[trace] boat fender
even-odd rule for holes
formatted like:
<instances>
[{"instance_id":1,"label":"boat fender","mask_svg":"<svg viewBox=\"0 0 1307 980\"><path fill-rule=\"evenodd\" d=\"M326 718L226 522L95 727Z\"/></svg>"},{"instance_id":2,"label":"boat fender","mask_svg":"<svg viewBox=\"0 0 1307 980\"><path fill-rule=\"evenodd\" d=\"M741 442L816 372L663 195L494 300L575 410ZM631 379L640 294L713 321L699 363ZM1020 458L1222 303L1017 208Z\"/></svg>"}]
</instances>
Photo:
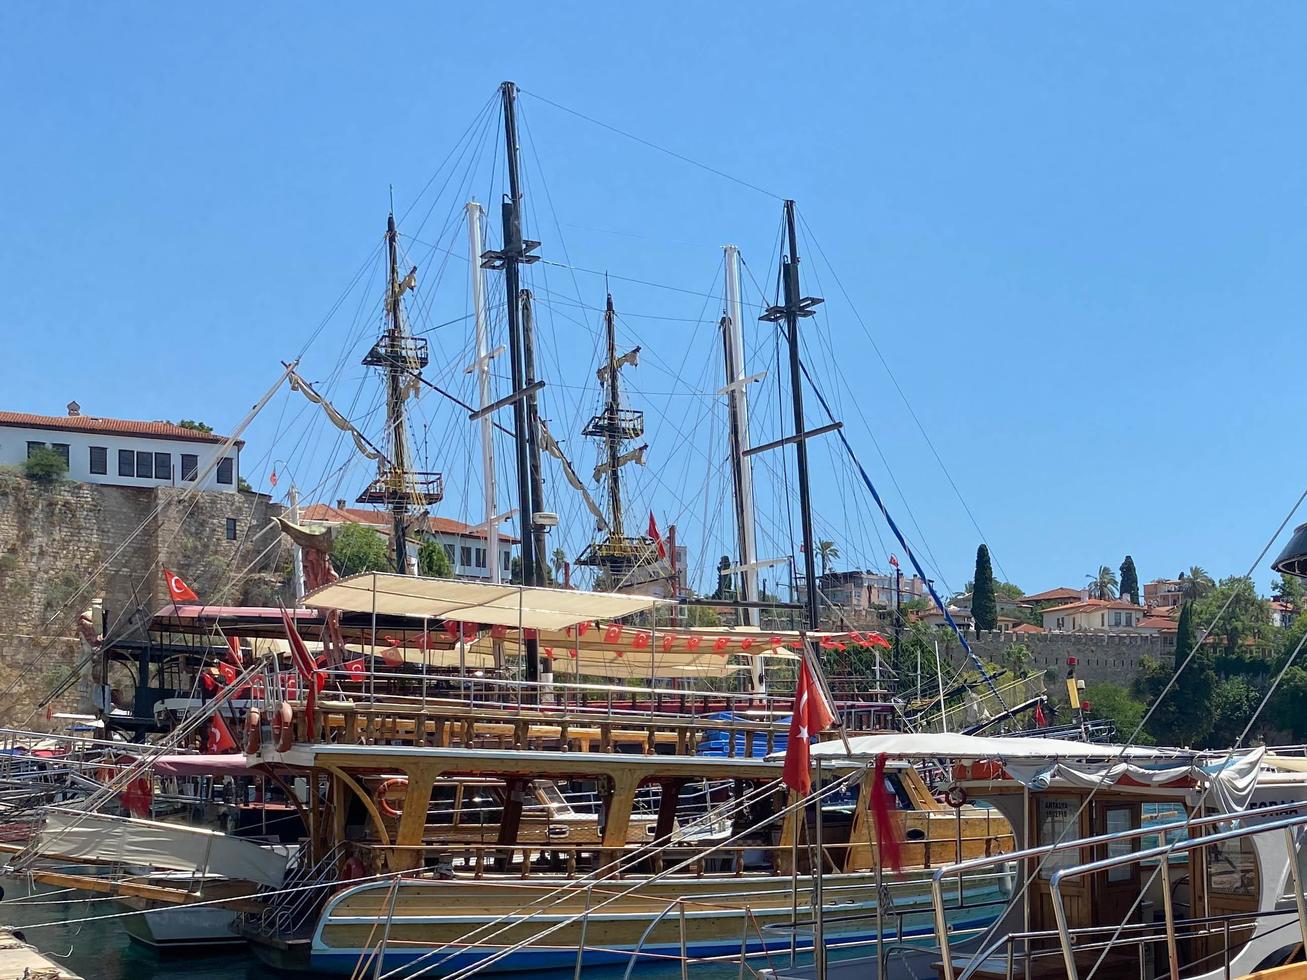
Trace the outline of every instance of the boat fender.
<instances>
[{"instance_id":1,"label":"boat fender","mask_svg":"<svg viewBox=\"0 0 1307 980\"><path fill-rule=\"evenodd\" d=\"M375 801L380 811L387 816L397 819L400 815L400 810L388 799L388 791L396 787L407 787L408 781L406 777L393 777L383 781L378 787L374 796Z\"/></svg>"},{"instance_id":2,"label":"boat fender","mask_svg":"<svg viewBox=\"0 0 1307 980\"><path fill-rule=\"evenodd\" d=\"M249 708L246 714L245 721L245 752L250 755L257 754L261 747L261 718L260 711L256 708Z\"/></svg>"},{"instance_id":3,"label":"boat fender","mask_svg":"<svg viewBox=\"0 0 1307 980\"><path fill-rule=\"evenodd\" d=\"M967 803L969 798L967 792L963 787L954 785L948 788L945 794L945 802L951 807L955 809L959 809Z\"/></svg>"},{"instance_id":4,"label":"boat fender","mask_svg":"<svg viewBox=\"0 0 1307 980\"><path fill-rule=\"evenodd\" d=\"M272 718L272 732L276 750L283 753L289 751L292 746L294 737L293 724L293 710L288 701L282 701L278 706Z\"/></svg>"}]
</instances>

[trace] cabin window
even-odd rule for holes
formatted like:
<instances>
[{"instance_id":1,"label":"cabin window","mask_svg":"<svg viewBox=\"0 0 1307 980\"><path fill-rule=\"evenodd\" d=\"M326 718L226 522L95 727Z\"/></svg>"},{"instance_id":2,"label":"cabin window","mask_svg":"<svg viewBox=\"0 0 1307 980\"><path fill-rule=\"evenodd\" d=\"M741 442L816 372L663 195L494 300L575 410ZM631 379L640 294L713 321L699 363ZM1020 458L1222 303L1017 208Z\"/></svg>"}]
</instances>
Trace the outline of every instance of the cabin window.
<instances>
[{"instance_id":1,"label":"cabin window","mask_svg":"<svg viewBox=\"0 0 1307 980\"><path fill-rule=\"evenodd\" d=\"M887 772L885 776L885 787L891 795L891 801L898 810L915 810L911 797L906 790L899 775Z\"/></svg>"},{"instance_id":2,"label":"cabin window","mask_svg":"<svg viewBox=\"0 0 1307 980\"><path fill-rule=\"evenodd\" d=\"M107 447L93 446L89 448L89 473L99 475L107 475Z\"/></svg>"},{"instance_id":3,"label":"cabin window","mask_svg":"<svg viewBox=\"0 0 1307 980\"><path fill-rule=\"evenodd\" d=\"M193 481L197 479L198 465L198 455L183 453L181 456L181 476L184 481Z\"/></svg>"},{"instance_id":4,"label":"cabin window","mask_svg":"<svg viewBox=\"0 0 1307 980\"><path fill-rule=\"evenodd\" d=\"M136 478L153 478L154 457L153 452L137 451L135 455Z\"/></svg>"},{"instance_id":5,"label":"cabin window","mask_svg":"<svg viewBox=\"0 0 1307 980\"><path fill-rule=\"evenodd\" d=\"M217 469L216 482L220 484L231 485L233 482L233 461L232 457L224 457L218 463Z\"/></svg>"},{"instance_id":6,"label":"cabin window","mask_svg":"<svg viewBox=\"0 0 1307 980\"><path fill-rule=\"evenodd\" d=\"M1137 844L1137 839L1123 836L1136 828L1133 821L1133 808L1127 807L1107 807L1105 814L1105 830L1108 835L1123 835L1107 843L1107 858L1120 857L1133 852ZM1130 865L1121 865L1108 869L1106 879L1110 882L1131 881L1135 869Z\"/></svg>"},{"instance_id":7,"label":"cabin window","mask_svg":"<svg viewBox=\"0 0 1307 980\"><path fill-rule=\"evenodd\" d=\"M427 821L430 824L444 824L449 825L454 823L457 809L456 800L457 787L453 785L433 786Z\"/></svg>"},{"instance_id":8,"label":"cabin window","mask_svg":"<svg viewBox=\"0 0 1307 980\"><path fill-rule=\"evenodd\" d=\"M1258 890L1258 870L1253 841L1249 838L1241 838L1210 845L1206 848L1209 880L1209 892L1235 896L1256 897Z\"/></svg>"},{"instance_id":9,"label":"cabin window","mask_svg":"<svg viewBox=\"0 0 1307 980\"><path fill-rule=\"evenodd\" d=\"M131 477L135 476L135 453L131 450L120 449L118 453L118 476Z\"/></svg>"}]
</instances>

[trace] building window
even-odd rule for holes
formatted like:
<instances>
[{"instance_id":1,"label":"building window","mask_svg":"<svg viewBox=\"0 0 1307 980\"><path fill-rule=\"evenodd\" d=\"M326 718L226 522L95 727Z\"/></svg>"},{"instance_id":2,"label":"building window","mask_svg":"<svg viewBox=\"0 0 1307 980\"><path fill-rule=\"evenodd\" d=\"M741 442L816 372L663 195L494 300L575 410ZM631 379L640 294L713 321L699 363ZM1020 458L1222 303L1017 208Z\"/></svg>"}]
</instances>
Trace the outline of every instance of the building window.
<instances>
[{"instance_id":1,"label":"building window","mask_svg":"<svg viewBox=\"0 0 1307 980\"><path fill-rule=\"evenodd\" d=\"M153 478L153 463L154 457L152 452L136 451L136 476L139 478Z\"/></svg>"},{"instance_id":2,"label":"building window","mask_svg":"<svg viewBox=\"0 0 1307 980\"><path fill-rule=\"evenodd\" d=\"M228 517L226 520L226 539L230 541L235 541L237 538L237 519Z\"/></svg>"},{"instance_id":3,"label":"building window","mask_svg":"<svg viewBox=\"0 0 1307 980\"><path fill-rule=\"evenodd\" d=\"M1118 627L1122 625L1122 615L1120 611L1115 611L1113 625Z\"/></svg>"},{"instance_id":4,"label":"building window","mask_svg":"<svg viewBox=\"0 0 1307 980\"><path fill-rule=\"evenodd\" d=\"M454 563L455 557L455 548L453 544L446 543L442 546L451 565Z\"/></svg>"},{"instance_id":5,"label":"building window","mask_svg":"<svg viewBox=\"0 0 1307 980\"><path fill-rule=\"evenodd\" d=\"M156 452L154 455L154 473L156 479L168 480L172 480L172 471L171 454L167 453L160 453Z\"/></svg>"},{"instance_id":6,"label":"building window","mask_svg":"<svg viewBox=\"0 0 1307 980\"><path fill-rule=\"evenodd\" d=\"M465 567L472 567L472 551L471 546L464 545L460 547L460 566Z\"/></svg>"},{"instance_id":7,"label":"building window","mask_svg":"<svg viewBox=\"0 0 1307 980\"><path fill-rule=\"evenodd\" d=\"M120 449L118 452L118 475L124 477L131 477L135 476L135 454L133 451Z\"/></svg>"},{"instance_id":8,"label":"building window","mask_svg":"<svg viewBox=\"0 0 1307 980\"><path fill-rule=\"evenodd\" d=\"M217 468L216 482L220 484L229 485L233 484L233 461L232 457L225 457L219 461Z\"/></svg>"},{"instance_id":9,"label":"building window","mask_svg":"<svg viewBox=\"0 0 1307 980\"><path fill-rule=\"evenodd\" d=\"M62 459L66 467L70 465L70 444L53 443L51 447Z\"/></svg>"},{"instance_id":10,"label":"building window","mask_svg":"<svg viewBox=\"0 0 1307 980\"><path fill-rule=\"evenodd\" d=\"M1064 618L1059 616L1056 620L1056 624L1055 628L1058 630L1064 630Z\"/></svg>"},{"instance_id":11,"label":"building window","mask_svg":"<svg viewBox=\"0 0 1307 980\"><path fill-rule=\"evenodd\" d=\"M181 476L183 480L189 481L193 481L197 478L198 464L198 455L182 453L181 456Z\"/></svg>"},{"instance_id":12,"label":"building window","mask_svg":"<svg viewBox=\"0 0 1307 980\"><path fill-rule=\"evenodd\" d=\"M1125 615L1125 626L1133 626L1133 613L1128 611Z\"/></svg>"},{"instance_id":13,"label":"building window","mask_svg":"<svg viewBox=\"0 0 1307 980\"><path fill-rule=\"evenodd\" d=\"M44 442L34 441L27 441L27 457L30 458L38 451L46 448L46 444Z\"/></svg>"},{"instance_id":14,"label":"building window","mask_svg":"<svg viewBox=\"0 0 1307 980\"><path fill-rule=\"evenodd\" d=\"M92 474L103 475L107 475L107 451L106 447L101 447L93 446L89 448L89 472Z\"/></svg>"},{"instance_id":15,"label":"building window","mask_svg":"<svg viewBox=\"0 0 1307 980\"><path fill-rule=\"evenodd\" d=\"M511 570L511 557L510 552L506 551L501 553L502 563L502 567L503 571L507 572Z\"/></svg>"},{"instance_id":16,"label":"building window","mask_svg":"<svg viewBox=\"0 0 1307 980\"><path fill-rule=\"evenodd\" d=\"M487 568L487 558L486 549L482 548L475 548L475 563L477 568Z\"/></svg>"}]
</instances>

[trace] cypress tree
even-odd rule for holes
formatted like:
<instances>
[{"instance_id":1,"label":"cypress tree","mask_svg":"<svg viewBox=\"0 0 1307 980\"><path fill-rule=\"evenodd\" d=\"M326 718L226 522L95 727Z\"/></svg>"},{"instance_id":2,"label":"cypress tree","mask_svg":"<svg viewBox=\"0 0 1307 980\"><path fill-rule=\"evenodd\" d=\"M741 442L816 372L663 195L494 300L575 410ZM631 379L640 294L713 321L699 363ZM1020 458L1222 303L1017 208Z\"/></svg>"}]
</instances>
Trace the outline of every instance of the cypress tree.
<instances>
[{"instance_id":1,"label":"cypress tree","mask_svg":"<svg viewBox=\"0 0 1307 980\"><path fill-rule=\"evenodd\" d=\"M987 546L981 543L977 551L975 571L973 578L972 613L976 630L994 630L998 625L994 583L990 557Z\"/></svg>"},{"instance_id":2,"label":"cypress tree","mask_svg":"<svg viewBox=\"0 0 1307 980\"><path fill-rule=\"evenodd\" d=\"M1122 598L1129 596L1131 602L1137 605L1140 603L1138 578L1133 558L1128 554L1120 567L1119 594Z\"/></svg>"},{"instance_id":3,"label":"cypress tree","mask_svg":"<svg viewBox=\"0 0 1307 980\"><path fill-rule=\"evenodd\" d=\"M1176 645L1174 655L1174 670L1178 672L1194 647L1194 638L1192 622L1192 602L1185 601L1181 609L1177 629Z\"/></svg>"}]
</instances>

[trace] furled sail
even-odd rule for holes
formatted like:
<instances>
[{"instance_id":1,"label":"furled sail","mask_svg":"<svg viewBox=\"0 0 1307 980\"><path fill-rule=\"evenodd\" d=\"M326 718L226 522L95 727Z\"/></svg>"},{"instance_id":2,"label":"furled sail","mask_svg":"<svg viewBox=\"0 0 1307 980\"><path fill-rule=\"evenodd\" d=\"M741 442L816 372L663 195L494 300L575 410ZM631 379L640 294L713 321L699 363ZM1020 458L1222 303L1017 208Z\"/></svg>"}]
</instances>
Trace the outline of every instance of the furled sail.
<instances>
[{"instance_id":1,"label":"furled sail","mask_svg":"<svg viewBox=\"0 0 1307 980\"><path fill-rule=\"evenodd\" d=\"M559 460L568 483L580 493L587 507L596 519L599 530L608 531L610 526L603 512L591 496L547 427L543 419L539 420L541 440L541 448Z\"/></svg>"},{"instance_id":2,"label":"furled sail","mask_svg":"<svg viewBox=\"0 0 1307 980\"><path fill-rule=\"evenodd\" d=\"M315 391L312 386L295 372L290 370L290 382L292 390L301 392L308 400L320 406L329 419L337 428L351 436L357 449L365 457L373 461L383 459L381 452L374 446L342 415L322 396Z\"/></svg>"}]
</instances>

